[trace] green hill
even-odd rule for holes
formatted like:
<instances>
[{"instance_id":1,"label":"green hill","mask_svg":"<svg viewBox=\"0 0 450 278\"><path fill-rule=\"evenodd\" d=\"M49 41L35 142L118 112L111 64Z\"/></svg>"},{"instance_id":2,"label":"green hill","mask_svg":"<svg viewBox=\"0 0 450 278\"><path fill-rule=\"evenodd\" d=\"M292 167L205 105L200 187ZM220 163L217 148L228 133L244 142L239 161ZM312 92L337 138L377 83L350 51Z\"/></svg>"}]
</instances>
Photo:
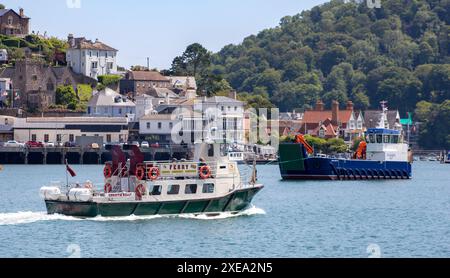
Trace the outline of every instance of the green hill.
<instances>
[{"instance_id":1,"label":"green hill","mask_svg":"<svg viewBox=\"0 0 450 278\"><path fill-rule=\"evenodd\" d=\"M357 109L379 108L379 101L388 100L390 108L397 108L403 113L414 110L419 101L441 103L450 98L450 0L382 0L382 7L378 9L367 8L366 1L341 1L335 0L299 14L282 18L278 26L248 37L239 45L228 45L211 57L211 66L207 69L208 74L224 77L234 89L248 97L254 95L265 96L283 111L299 108L309 108L320 97L328 106L333 99L339 100L343 105L348 100L354 101Z\"/></svg>"}]
</instances>

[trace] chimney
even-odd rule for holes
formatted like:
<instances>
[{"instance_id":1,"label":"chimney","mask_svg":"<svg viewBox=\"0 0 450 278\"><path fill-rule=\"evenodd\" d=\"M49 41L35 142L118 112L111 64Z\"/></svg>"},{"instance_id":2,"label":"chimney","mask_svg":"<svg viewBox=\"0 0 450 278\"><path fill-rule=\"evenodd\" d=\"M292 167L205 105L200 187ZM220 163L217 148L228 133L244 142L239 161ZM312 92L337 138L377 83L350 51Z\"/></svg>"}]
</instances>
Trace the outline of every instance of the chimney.
<instances>
[{"instance_id":1,"label":"chimney","mask_svg":"<svg viewBox=\"0 0 450 278\"><path fill-rule=\"evenodd\" d=\"M349 110L353 111L354 109L354 105L352 101L348 101L347 104L346 110Z\"/></svg>"},{"instance_id":2,"label":"chimney","mask_svg":"<svg viewBox=\"0 0 450 278\"><path fill-rule=\"evenodd\" d=\"M332 103L332 124L337 126L339 123L339 102L334 100Z\"/></svg>"},{"instance_id":3,"label":"chimney","mask_svg":"<svg viewBox=\"0 0 450 278\"><path fill-rule=\"evenodd\" d=\"M231 90L228 95L229 95L229 98L231 98L235 100L237 99L237 92L235 90Z\"/></svg>"},{"instance_id":4,"label":"chimney","mask_svg":"<svg viewBox=\"0 0 450 278\"><path fill-rule=\"evenodd\" d=\"M170 105L170 102L169 93L166 93L166 104L169 105Z\"/></svg>"},{"instance_id":5,"label":"chimney","mask_svg":"<svg viewBox=\"0 0 450 278\"><path fill-rule=\"evenodd\" d=\"M75 40L73 34L69 34L68 37L68 43L70 47L75 47Z\"/></svg>"},{"instance_id":6,"label":"chimney","mask_svg":"<svg viewBox=\"0 0 450 278\"><path fill-rule=\"evenodd\" d=\"M19 12L20 17L22 17L23 19L24 15L24 10L25 9L21 8L20 7Z\"/></svg>"},{"instance_id":7,"label":"chimney","mask_svg":"<svg viewBox=\"0 0 450 278\"><path fill-rule=\"evenodd\" d=\"M315 111L323 111L324 109L324 104L321 100L317 100L315 108Z\"/></svg>"}]
</instances>

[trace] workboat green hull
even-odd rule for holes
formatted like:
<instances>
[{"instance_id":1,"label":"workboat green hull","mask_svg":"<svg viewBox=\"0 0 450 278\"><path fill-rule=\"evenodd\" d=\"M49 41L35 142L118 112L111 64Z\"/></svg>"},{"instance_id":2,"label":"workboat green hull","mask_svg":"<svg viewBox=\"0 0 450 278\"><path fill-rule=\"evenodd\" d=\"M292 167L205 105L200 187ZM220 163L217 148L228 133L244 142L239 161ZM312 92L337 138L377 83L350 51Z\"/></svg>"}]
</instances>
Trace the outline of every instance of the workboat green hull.
<instances>
[{"instance_id":1,"label":"workboat green hull","mask_svg":"<svg viewBox=\"0 0 450 278\"><path fill-rule=\"evenodd\" d=\"M46 205L48 214L59 214L78 217L87 217L87 218L99 216L108 217L117 217L134 215L138 216L161 215L194 214L203 214L212 215L224 212L238 212L248 208L255 194L260 191L263 187L253 187L251 188L237 190L223 197L218 198L195 200L172 201L150 202L115 202L107 203L85 202L57 201L46 200Z\"/></svg>"}]
</instances>

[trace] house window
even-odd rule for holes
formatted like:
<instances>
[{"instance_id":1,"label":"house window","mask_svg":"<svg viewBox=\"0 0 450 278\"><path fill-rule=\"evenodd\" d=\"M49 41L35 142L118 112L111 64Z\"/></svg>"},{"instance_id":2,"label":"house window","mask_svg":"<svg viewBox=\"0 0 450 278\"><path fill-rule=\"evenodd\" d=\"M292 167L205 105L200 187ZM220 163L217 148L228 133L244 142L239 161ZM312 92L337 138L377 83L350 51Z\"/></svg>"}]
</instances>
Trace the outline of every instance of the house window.
<instances>
[{"instance_id":1,"label":"house window","mask_svg":"<svg viewBox=\"0 0 450 278\"><path fill-rule=\"evenodd\" d=\"M31 141L36 142L37 140L37 135L36 134L32 134L31 137Z\"/></svg>"},{"instance_id":2,"label":"house window","mask_svg":"<svg viewBox=\"0 0 450 278\"><path fill-rule=\"evenodd\" d=\"M224 111L225 108L223 107L225 106L221 106L221 111Z\"/></svg>"},{"instance_id":3,"label":"house window","mask_svg":"<svg viewBox=\"0 0 450 278\"><path fill-rule=\"evenodd\" d=\"M33 81L37 81L38 78L37 75L33 75L32 78Z\"/></svg>"},{"instance_id":4,"label":"house window","mask_svg":"<svg viewBox=\"0 0 450 278\"><path fill-rule=\"evenodd\" d=\"M122 113L122 108L119 108L118 112L119 111L118 113L121 115Z\"/></svg>"},{"instance_id":5,"label":"house window","mask_svg":"<svg viewBox=\"0 0 450 278\"><path fill-rule=\"evenodd\" d=\"M112 62L108 62L107 65L107 69L112 70L113 68L113 63Z\"/></svg>"},{"instance_id":6,"label":"house window","mask_svg":"<svg viewBox=\"0 0 450 278\"><path fill-rule=\"evenodd\" d=\"M109 144L112 140L112 138L111 134L107 134L106 137L107 144L108 142Z\"/></svg>"},{"instance_id":7,"label":"house window","mask_svg":"<svg viewBox=\"0 0 450 278\"><path fill-rule=\"evenodd\" d=\"M108 58L108 52L106 50L105 54L105 58Z\"/></svg>"},{"instance_id":8,"label":"house window","mask_svg":"<svg viewBox=\"0 0 450 278\"><path fill-rule=\"evenodd\" d=\"M87 109L87 113L90 114L91 114L91 107L88 107Z\"/></svg>"},{"instance_id":9,"label":"house window","mask_svg":"<svg viewBox=\"0 0 450 278\"><path fill-rule=\"evenodd\" d=\"M61 134L57 134L56 139L57 142L61 142L62 140L62 135Z\"/></svg>"},{"instance_id":10,"label":"house window","mask_svg":"<svg viewBox=\"0 0 450 278\"><path fill-rule=\"evenodd\" d=\"M325 130L321 129L319 131L319 137L323 138L324 136L325 138Z\"/></svg>"},{"instance_id":11,"label":"house window","mask_svg":"<svg viewBox=\"0 0 450 278\"><path fill-rule=\"evenodd\" d=\"M92 57L92 51L89 51L89 56Z\"/></svg>"},{"instance_id":12,"label":"house window","mask_svg":"<svg viewBox=\"0 0 450 278\"><path fill-rule=\"evenodd\" d=\"M179 194L180 185L170 185L167 192L168 195L175 195Z\"/></svg>"},{"instance_id":13,"label":"house window","mask_svg":"<svg viewBox=\"0 0 450 278\"><path fill-rule=\"evenodd\" d=\"M5 118L5 125L8 125L8 118Z\"/></svg>"},{"instance_id":14,"label":"house window","mask_svg":"<svg viewBox=\"0 0 450 278\"><path fill-rule=\"evenodd\" d=\"M10 17L8 17L8 25L12 25L13 23L13 19L10 15ZM12 34L12 31L11 32Z\"/></svg>"},{"instance_id":15,"label":"house window","mask_svg":"<svg viewBox=\"0 0 450 278\"><path fill-rule=\"evenodd\" d=\"M47 85L47 91L54 91L54 85L52 81L50 80L48 80Z\"/></svg>"},{"instance_id":16,"label":"house window","mask_svg":"<svg viewBox=\"0 0 450 278\"><path fill-rule=\"evenodd\" d=\"M169 124L169 128L172 129L173 127L173 123L171 121Z\"/></svg>"},{"instance_id":17,"label":"house window","mask_svg":"<svg viewBox=\"0 0 450 278\"><path fill-rule=\"evenodd\" d=\"M70 142L74 142L74 135L72 134L69 135L69 140Z\"/></svg>"},{"instance_id":18,"label":"house window","mask_svg":"<svg viewBox=\"0 0 450 278\"><path fill-rule=\"evenodd\" d=\"M147 129L150 129L151 125L150 121L149 123L148 121L146 124Z\"/></svg>"},{"instance_id":19,"label":"house window","mask_svg":"<svg viewBox=\"0 0 450 278\"><path fill-rule=\"evenodd\" d=\"M49 134L44 134L44 142L49 142Z\"/></svg>"},{"instance_id":20,"label":"house window","mask_svg":"<svg viewBox=\"0 0 450 278\"><path fill-rule=\"evenodd\" d=\"M203 189L202 192L205 193L214 193L214 184L212 183L206 183L203 185Z\"/></svg>"},{"instance_id":21,"label":"house window","mask_svg":"<svg viewBox=\"0 0 450 278\"><path fill-rule=\"evenodd\" d=\"M98 67L98 62L93 62L92 61L91 66L93 69L97 69Z\"/></svg>"},{"instance_id":22,"label":"house window","mask_svg":"<svg viewBox=\"0 0 450 278\"><path fill-rule=\"evenodd\" d=\"M154 185L152 191L151 189L150 195L161 195L162 190L162 186L160 185Z\"/></svg>"},{"instance_id":23,"label":"house window","mask_svg":"<svg viewBox=\"0 0 450 278\"><path fill-rule=\"evenodd\" d=\"M158 124L158 129L161 129L162 127L162 123L160 121Z\"/></svg>"},{"instance_id":24,"label":"house window","mask_svg":"<svg viewBox=\"0 0 450 278\"><path fill-rule=\"evenodd\" d=\"M237 111L238 109L238 107L236 105L234 108L234 111Z\"/></svg>"},{"instance_id":25,"label":"house window","mask_svg":"<svg viewBox=\"0 0 450 278\"><path fill-rule=\"evenodd\" d=\"M187 184L185 187L185 194L196 194L197 192L197 185L195 184Z\"/></svg>"}]
</instances>

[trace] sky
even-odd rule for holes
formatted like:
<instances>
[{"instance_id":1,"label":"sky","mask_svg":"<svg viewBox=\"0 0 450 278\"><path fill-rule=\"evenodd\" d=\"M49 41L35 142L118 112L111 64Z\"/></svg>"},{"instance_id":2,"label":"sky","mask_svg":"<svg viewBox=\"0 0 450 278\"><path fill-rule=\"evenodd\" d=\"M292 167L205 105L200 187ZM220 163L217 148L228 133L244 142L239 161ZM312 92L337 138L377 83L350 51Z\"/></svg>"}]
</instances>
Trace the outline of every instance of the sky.
<instances>
[{"instance_id":1,"label":"sky","mask_svg":"<svg viewBox=\"0 0 450 278\"><path fill-rule=\"evenodd\" d=\"M169 68L174 57L181 55L189 44L198 42L211 51L216 52L229 43L238 44L247 36L255 34L264 29L277 26L283 16L296 14L327 1L324 0L125 0L8 0L0 0L2 4L17 11L21 6L25 11L25 15L31 18L31 26L29 30L65 39L70 32L76 37L85 37L92 40L97 39L119 50L118 57L118 65L128 68L132 65L146 65L149 56L151 68L165 69Z\"/></svg>"}]
</instances>

